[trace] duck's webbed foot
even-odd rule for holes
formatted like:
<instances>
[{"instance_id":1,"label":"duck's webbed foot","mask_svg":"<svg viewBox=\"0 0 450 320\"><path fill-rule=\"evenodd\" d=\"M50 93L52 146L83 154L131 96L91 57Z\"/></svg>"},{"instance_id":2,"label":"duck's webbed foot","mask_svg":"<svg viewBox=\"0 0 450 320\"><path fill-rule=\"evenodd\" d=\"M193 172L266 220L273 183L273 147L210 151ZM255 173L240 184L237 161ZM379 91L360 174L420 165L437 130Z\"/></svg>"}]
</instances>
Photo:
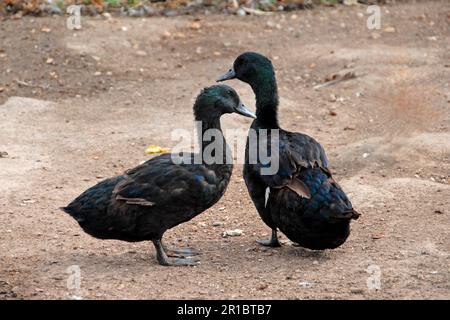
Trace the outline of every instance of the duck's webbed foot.
<instances>
[{"instance_id":1,"label":"duck's webbed foot","mask_svg":"<svg viewBox=\"0 0 450 320\"><path fill-rule=\"evenodd\" d=\"M198 265L198 260L197 260L190 258L192 256L178 254L174 256L179 257L183 257L185 258L180 258L172 259L168 258L168 256L162 244L160 239L156 240L154 240L153 243L156 249L157 255L157 259L160 265L167 266L193 266ZM171 253L171 251L168 251L168 253ZM177 250L180 251L185 251L183 250ZM190 251L191 253L194 251Z\"/></svg>"},{"instance_id":2,"label":"duck's webbed foot","mask_svg":"<svg viewBox=\"0 0 450 320\"><path fill-rule=\"evenodd\" d=\"M257 240L256 242L261 245L271 247L280 247L281 245L278 239L277 232L276 228L272 230L271 238L267 240Z\"/></svg>"},{"instance_id":3,"label":"duck's webbed foot","mask_svg":"<svg viewBox=\"0 0 450 320\"><path fill-rule=\"evenodd\" d=\"M183 249L175 248L168 248L163 242L162 245L166 254L168 257L172 257L185 258L195 256L201 254L199 252L192 248L181 248Z\"/></svg>"}]
</instances>

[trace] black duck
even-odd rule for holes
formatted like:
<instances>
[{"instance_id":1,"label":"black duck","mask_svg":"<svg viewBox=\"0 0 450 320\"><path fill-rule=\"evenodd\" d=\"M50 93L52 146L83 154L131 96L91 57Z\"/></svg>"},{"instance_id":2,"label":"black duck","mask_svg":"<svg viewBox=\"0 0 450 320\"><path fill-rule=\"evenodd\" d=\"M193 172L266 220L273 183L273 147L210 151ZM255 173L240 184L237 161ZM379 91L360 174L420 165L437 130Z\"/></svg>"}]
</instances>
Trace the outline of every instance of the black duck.
<instances>
[{"instance_id":1,"label":"black duck","mask_svg":"<svg viewBox=\"0 0 450 320\"><path fill-rule=\"evenodd\" d=\"M193 265L197 263L191 256L196 252L189 250L167 250L162 244L162 238L165 231L190 220L216 203L224 194L232 173L232 164L224 151L221 163L206 164L200 156L200 163L193 161L197 154L187 153L182 154L183 159L191 159L190 163L179 164L180 154L163 154L153 158L119 176L107 179L88 189L67 206L62 209L76 220L84 231L94 237L101 239L115 239L132 242L151 240L156 248L158 262L162 265ZM224 114L234 112L255 119L255 115L246 109L233 89L224 85L216 85L203 90L196 100L194 107L194 115L196 120L202 123L202 138L207 129L221 130L220 117ZM228 147L222 134L220 134L221 143L225 151ZM212 142L202 142L202 151ZM168 258L168 254L177 258L177 259Z\"/></svg>"},{"instance_id":2,"label":"black duck","mask_svg":"<svg viewBox=\"0 0 450 320\"><path fill-rule=\"evenodd\" d=\"M351 203L342 189L333 178L328 166L328 161L323 147L315 140L305 134L285 131L279 127L277 114L278 104L277 84L273 67L269 59L257 53L249 52L240 55L235 61L232 68L216 81L222 81L236 78L250 85L256 97L256 118L250 128L256 130L256 136L260 135L260 129L278 129L278 154L276 158L280 164L276 174L266 175L261 174L261 168L267 167L267 163L263 164L259 159L253 163L249 163L249 148L266 148L270 154L271 135L275 131L268 130L267 142L262 145L247 139L246 154L246 162L244 166L244 178L250 195L262 219L272 230L271 239L258 241L261 245L274 246L280 246L277 235L277 229L281 230L290 240L310 249L328 249L335 248L343 244L349 235L350 229L350 221L359 217L358 213L354 210Z\"/></svg>"}]
</instances>

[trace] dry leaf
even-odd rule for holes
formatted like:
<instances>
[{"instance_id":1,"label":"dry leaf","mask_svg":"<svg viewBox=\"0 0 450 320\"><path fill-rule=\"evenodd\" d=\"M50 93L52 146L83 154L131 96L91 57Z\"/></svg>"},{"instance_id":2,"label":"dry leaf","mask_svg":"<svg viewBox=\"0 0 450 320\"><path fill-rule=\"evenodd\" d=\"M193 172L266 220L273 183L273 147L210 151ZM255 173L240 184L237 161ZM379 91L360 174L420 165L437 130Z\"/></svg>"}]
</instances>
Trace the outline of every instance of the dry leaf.
<instances>
[{"instance_id":1,"label":"dry leaf","mask_svg":"<svg viewBox=\"0 0 450 320\"><path fill-rule=\"evenodd\" d=\"M190 28L194 30L197 30L201 28L201 26L200 22L196 21L195 21L191 23Z\"/></svg>"}]
</instances>

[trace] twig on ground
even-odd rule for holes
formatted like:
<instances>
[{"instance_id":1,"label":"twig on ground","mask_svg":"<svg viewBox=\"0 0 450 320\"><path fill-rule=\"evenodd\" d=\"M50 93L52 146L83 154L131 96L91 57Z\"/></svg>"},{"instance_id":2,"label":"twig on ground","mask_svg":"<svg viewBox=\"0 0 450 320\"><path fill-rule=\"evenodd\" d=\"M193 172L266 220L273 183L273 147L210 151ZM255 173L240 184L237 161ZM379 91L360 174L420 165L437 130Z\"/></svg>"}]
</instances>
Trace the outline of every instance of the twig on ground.
<instances>
[{"instance_id":1,"label":"twig on ground","mask_svg":"<svg viewBox=\"0 0 450 320\"><path fill-rule=\"evenodd\" d=\"M348 72L341 76L342 75L333 75L333 79L326 82L325 83L314 86L315 91L316 90L326 87L334 85L340 82L341 82L356 78L356 74L352 71L350 72Z\"/></svg>"}]
</instances>

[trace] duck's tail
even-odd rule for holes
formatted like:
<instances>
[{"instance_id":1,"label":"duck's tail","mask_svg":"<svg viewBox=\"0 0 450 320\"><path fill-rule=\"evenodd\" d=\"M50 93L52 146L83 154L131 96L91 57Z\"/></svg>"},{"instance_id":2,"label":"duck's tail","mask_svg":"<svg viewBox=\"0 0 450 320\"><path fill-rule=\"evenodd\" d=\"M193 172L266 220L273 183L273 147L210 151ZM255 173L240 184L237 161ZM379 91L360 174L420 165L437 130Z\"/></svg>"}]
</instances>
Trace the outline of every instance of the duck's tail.
<instances>
[{"instance_id":1,"label":"duck's tail","mask_svg":"<svg viewBox=\"0 0 450 320\"><path fill-rule=\"evenodd\" d=\"M342 212L339 216L343 219L352 220L350 219L357 220L359 218L361 214L356 211L357 210L352 209L350 210L349 210Z\"/></svg>"},{"instance_id":2,"label":"duck's tail","mask_svg":"<svg viewBox=\"0 0 450 320\"><path fill-rule=\"evenodd\" d=\"M73 208L69 206L65 207L60 207L59 209L63 211L71 216L78 222L83 222L84 220L84 219L80 214L80 213L75 210L73 210Z\"/></svg>"},{"instance_id":3,"label":"duck's tail","mask_svg":"<svg viewBox=\"0 0 450 320\"><path fill-rule=\"evenodd\" d=\"M333 211L329 213L328 217L328 221L331 223L342 223L346 221L348 222L351 220L356 220L359 218L360 214L356 211L353 209L349 209L351 210L341 211Z\"/></svg>"}]
</instances>

